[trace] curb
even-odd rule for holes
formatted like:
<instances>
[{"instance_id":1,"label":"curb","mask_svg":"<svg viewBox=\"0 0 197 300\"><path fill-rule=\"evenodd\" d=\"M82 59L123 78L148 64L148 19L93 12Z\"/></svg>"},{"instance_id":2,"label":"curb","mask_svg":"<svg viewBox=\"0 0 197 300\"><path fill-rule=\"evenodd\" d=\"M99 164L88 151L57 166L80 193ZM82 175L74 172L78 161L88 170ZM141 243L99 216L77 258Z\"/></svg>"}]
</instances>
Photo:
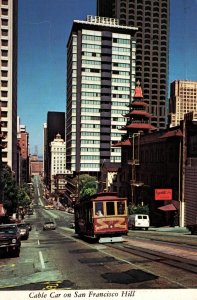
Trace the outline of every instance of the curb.
<instances>
[{"instance_id":1,"label":"curb","mask_svg":"<svg viewBox=\"0 0 197 300\"><path fill-rule=\"evenodd\" d=\"M149 229L147 230L152 231L157 231L168 232L183 233L190 233L190 231L185 227L149 227Z\"/></svg>"}]
</instances>

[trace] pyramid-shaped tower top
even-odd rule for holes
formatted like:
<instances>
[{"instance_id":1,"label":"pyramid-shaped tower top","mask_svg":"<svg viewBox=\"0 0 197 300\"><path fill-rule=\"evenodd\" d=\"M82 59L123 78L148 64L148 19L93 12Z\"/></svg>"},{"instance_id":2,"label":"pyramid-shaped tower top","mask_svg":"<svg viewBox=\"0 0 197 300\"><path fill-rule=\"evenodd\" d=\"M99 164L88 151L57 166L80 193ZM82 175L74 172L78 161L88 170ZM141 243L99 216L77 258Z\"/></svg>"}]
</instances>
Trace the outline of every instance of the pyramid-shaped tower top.
<instances>
[{"instance_id":1,"label":"pyramid-shaped tower top","mask_svg":"<svg viewBox=\"0 0 197 300\"><path fill-rule=\"evenodd\" d=\"M136 84L136 85L133 98L143 98L142 89L140 85L140 81L138 80Z\"/></svg>"}]
</instances>

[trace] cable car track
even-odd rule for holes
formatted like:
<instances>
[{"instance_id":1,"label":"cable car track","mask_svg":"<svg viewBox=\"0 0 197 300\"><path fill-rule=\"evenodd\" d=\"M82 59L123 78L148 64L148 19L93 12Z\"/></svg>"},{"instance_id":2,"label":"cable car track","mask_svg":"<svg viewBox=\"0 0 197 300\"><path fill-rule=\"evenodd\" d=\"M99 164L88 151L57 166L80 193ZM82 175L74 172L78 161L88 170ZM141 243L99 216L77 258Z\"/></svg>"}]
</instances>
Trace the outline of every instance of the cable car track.
<instances>
[{"instance_id":1,"label":"cable car track","mask_svg":"<svg viewBox=\"0 0 197 300\"><path fill-rule=\"evenodd\" d=\"M131 245L123 245L109 244L105 246L109 247L107 248L112 248L116 250L121 251L132 254L133 255L144 258L149 261L151 262L152 261L175 267L186 271L192 273L197 274L197 261L179 256L174 255L166 253L163 253L159 251L147 249Z\"/></svg>"}]
</instances>

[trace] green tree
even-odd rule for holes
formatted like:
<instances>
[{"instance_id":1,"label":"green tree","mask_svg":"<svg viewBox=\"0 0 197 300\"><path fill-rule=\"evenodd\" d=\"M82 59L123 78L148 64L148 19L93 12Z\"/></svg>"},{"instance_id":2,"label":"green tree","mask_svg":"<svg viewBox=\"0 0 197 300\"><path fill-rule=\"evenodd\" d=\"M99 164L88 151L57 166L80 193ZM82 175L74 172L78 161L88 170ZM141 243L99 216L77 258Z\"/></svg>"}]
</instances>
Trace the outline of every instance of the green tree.
<instances>
[{"instance_id":1,"label":"green tree","mask_svg":"<svg viewBox=\"0 0 197 300\"><path fill-rule=\"evenodd\" d=\"M13 177L13 175L11 169L10 170L9 166L5 166L2 168L1 179L3 190L3 202L4 206L8 213L12 213L16 211L17 207L17 196L18 188L15 180Z\"/></svg>"},{"instance_id":2,"label":"green tree","mask_svg":"<svg viewBox=\"0 0 197 300\"><path fill-rule=\"evenodd\" d=\"M134 214L149 214L149 209L148 205L145 205L143 206L139 204L140 205L131 205L131 203L128 207L128 213L129 215Z\"/></svg>"},{"instance_id":3,"label":"green tree","mask_svg":"<svg viewBox=\"0 0 197 300\"><path fill-rule=\"evenodd\" d=\"M96 177L92 176L91 176L88 174L82 174L76 177L75 176L74 182L77 187L78 184L79 193L80 197L89 196L90 196L96 193L97 191L97 181Z\"/></svg>"},{"instance_id":4,"label":"green tree","mask_svg":"<svg viewBox=\"0 0 197 300\"><path fill-rule=\"evenodd\" d=\"M23 186L18 189L17 198L18 206L20 206L24 207L30 205L31 201L30 194L29 196L28 191L25 186L23 187Z\"/></svg>"},{"instance_id":5,"label":"green tree","mask_svg":"<svg viewBox=\"0 0 197 300\"><path fill-rule=\"evenodd\" d=\"M4 166L2 169L1 175L1 179L3 190L3 204L8 214L11 214L17 211L18 206L24 206L30 204L31 200L30 193L29 185L25 184L22 186L18 186L16 181L9 166Z\"/></svg>"}]
</instances>

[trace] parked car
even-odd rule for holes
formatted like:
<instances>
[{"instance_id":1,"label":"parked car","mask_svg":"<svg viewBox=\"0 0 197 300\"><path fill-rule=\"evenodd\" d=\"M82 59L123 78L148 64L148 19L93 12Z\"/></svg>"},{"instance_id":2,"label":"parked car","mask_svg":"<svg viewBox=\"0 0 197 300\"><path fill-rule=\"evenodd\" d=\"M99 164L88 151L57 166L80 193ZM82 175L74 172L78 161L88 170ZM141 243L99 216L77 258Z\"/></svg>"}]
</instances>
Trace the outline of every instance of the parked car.
<instances>
[{"instance_id":1,"label":"parked car","mask_svg":"<svg viewBox=\"0 0 197 300\"><path fill-rule=\"evenodd\" d=\"M21 238L19 230L16 224L2 224L4 225L0 225L0 251L7 252L5 253L11 252L14 256L18 257L20 253L21 242Z\"/></svg>"},{"instance_id":2,"label":"parked car","mask_svg":"<svg viewBox=\"0 0 197 300\"><path fill-rule=\"evenodd\" d=\"M128 216L128 228L131 229L143 228L147 230L148 230L148 229L150 225L149 216L144 214L133 214Z\"/></svg>"},{"instance_id":3,"label":"parked car","mask_svg":"<svg viewBox=\"0 0 197 300\"><path fill-rule=\"evenodd\" d=\"M70 207L69 207L67 211L68 211L68 213L74 214L74 209Z\"/></svg>"},{"instance_id":4,"label":"parked car","mask_svg":"<svg viewBox=\"0 0 197 300\"><path fill-rule=\"evenodd\" d=\"M27 240L29 237L29 230L28 225L24 223L17 224L18 227L20 232L21 238L22 239L23 239Z\"/></svg>"},{"instance_id":5,"label":"parked car","mask_svg":"<svg viewBox=\"0 0 197 300\"><path fill-rule=\"evenodd\" d=\"M33 209L28 209L27 214L28 215L33 215Z\"/></svg>"},{"instance_id":6,"label":"parked car","mask_svg":"<svg viewBox=\"0 0 197 300\"><path fill-rule=\"evenodd\" d=\"M30 231L32 230L32 227L31 223L27 222L24 223L28 225L29 232Z\"/></svg>"},{"instance_id":7,"label":"parked car","mask_svg":"<svg viewBox=\"0 0 197 300\"><path fill-rule=\"evenodd\" d=\"M52 221L46 221L43 226L43 230L55 230L56 228L56 226L54 222Z\"/></svg>"}]
</instances>

